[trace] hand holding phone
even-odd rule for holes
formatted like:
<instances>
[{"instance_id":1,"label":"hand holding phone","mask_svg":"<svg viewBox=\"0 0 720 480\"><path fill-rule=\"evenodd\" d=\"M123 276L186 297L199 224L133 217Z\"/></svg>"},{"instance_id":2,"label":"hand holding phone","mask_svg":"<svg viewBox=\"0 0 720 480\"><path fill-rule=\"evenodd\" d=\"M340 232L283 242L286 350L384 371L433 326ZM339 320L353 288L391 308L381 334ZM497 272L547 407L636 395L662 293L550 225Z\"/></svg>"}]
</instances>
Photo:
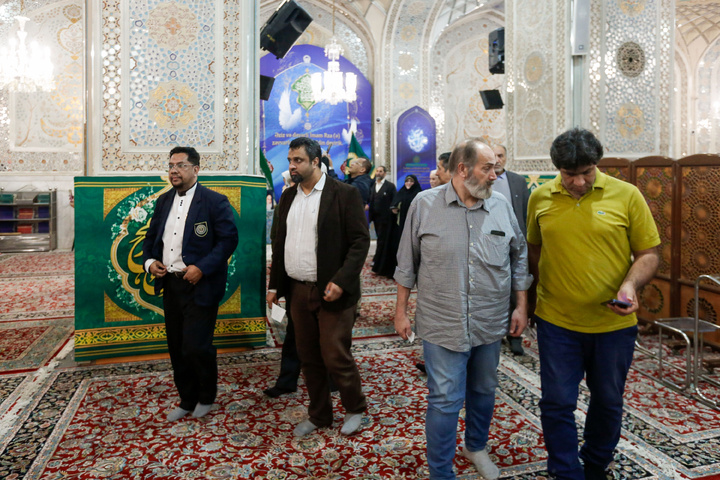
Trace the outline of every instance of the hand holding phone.
<instances>
[{"instance_id":1,"label":"hand holding phone","mask_svg":"<svg viewBox=\"0 0 720 480\"><path fill-rule=\"evenodd\" d=\"M632 304L630 303L621 301L617 299L612 299L602 303L602 305L613 306L620 307L618 308L626 309L632 306Z\"/></svg>"}]
</instances>

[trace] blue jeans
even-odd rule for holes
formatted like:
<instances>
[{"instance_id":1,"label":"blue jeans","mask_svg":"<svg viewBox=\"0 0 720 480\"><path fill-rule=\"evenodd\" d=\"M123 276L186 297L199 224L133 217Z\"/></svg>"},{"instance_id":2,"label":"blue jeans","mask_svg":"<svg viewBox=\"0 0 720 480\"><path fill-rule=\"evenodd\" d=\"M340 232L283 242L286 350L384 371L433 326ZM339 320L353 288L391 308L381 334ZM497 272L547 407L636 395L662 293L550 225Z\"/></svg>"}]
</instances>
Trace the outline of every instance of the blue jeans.
<instances>
[{"instance_id":1,"label":"blue jeans","mask_svg":"<svg viewBox=\"0 0 720 480\"><path fill-rule=\"evenodd\" d=\"M498 384L497 375L501 342L478 346L466 352L456 352L423 340L429 393L427 398L428 404L426 419L427 456L431 480L456 479L452 468L457 444L457 428L459 413L464 403L466 408L466 421L465 444L468 450L473 452L484 449L486 445L495 402L495 390Z\"/></svg>"},{"instance_id":2,"label":"blue jeans","mask_svg":"<svg viewBox=\"0 0 720 480\"><path fill-rule=\"evenodd\" d=\"M619 441L623 408L623 396L627 375L632 361L637 331L637 326L610 332L593 334L571 331L547 322L536 316L542 391L540 403L542 428L548 453L548 469L559 480L585 480L584 472L579 460L605 468L613 459L613 452ZM590 398L583 435L584 443L578 456L578 437L574 414L577 404L579 385L584 375L590 394Z\"/></svg>"}]
</instances>

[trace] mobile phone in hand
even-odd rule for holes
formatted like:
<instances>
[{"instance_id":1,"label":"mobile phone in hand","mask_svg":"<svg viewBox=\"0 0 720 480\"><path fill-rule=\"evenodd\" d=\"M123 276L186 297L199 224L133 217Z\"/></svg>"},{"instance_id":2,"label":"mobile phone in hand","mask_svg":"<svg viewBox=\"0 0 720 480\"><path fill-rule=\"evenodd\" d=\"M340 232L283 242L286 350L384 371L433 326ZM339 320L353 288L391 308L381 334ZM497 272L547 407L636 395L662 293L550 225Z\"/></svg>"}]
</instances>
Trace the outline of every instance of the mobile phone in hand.
<instances>
[{"instance_id":1,"label":"mobile phone in hand","mask_svg":"<svg viewBox=\"0 0 720 480\"><path fill-rule=\"evenodd\" d=\"M612 306L616 306L620 308L626 309L632 306L632 304L630 303L621 301L617 299L612 299L602 303L602 305Z\"/></svg>"}]
</instances>

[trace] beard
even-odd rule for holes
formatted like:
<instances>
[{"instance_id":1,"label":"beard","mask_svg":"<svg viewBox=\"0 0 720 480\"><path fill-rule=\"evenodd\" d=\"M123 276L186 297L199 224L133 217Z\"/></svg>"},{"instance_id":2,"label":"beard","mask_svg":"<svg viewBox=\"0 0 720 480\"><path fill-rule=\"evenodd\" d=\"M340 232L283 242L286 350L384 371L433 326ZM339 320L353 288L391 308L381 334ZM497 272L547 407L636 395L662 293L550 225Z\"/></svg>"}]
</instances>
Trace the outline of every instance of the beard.
<instances>
[{"instance_id":1,"label":"beard","mask_svg":"<svg viewBox=\"0 0 720 480\"><path fill-rule=\"evenodd\" d=\"M299 184L303 182L304 178L301 174L297 173L291 174L291 179L295 184Z\"/></svg>"},{"instance_id":2,"label":"beard","mask_svg":"<svg viewBox=\"0 0 720 480\"><path fill-rule=\"evenodd\" d=\"M477 199L485 199L489 198L492 194L492 182L489 182L483 185L474 177L471 176L464 181L464 185L467 189L471 196Z\"/></svg>"}]
</instances>

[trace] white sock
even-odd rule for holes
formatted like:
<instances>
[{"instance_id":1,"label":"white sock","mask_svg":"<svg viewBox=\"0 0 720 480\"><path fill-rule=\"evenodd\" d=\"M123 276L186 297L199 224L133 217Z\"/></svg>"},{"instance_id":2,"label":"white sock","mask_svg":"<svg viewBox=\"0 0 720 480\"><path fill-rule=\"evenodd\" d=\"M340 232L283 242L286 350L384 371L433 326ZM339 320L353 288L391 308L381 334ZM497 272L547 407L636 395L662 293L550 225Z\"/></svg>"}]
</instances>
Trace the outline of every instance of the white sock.
<instances>
[{"instance_id":1,"label":"white sock","mask_svg":"<svg viewBox=\"0 0 720 480\"><path fill-rule=\"evenodd\" d=\"M213 405L214 404L204 404L198 403L195 408L192 415L196 418L200 418L204 417L207 413L209 413Z\"/></svg>"},{"instance_id":2,"label":"white sock","mask_svg":"<svg viewBox=\"0 0 720 480\"><path fill-rule=\"evenodd\" d=\"M345 435L349 435L355 433L360 427L362 419L362 413L353 413L355 414L347 413L345 417L343 425L341 429L341 433Z\"/></svg>"},{"instance_id":3,"label":"white sock","mask_svg":"<svg viewBox=\"0 0 720 480\"><path fill-rule=\"evenodd\" d=\"M318 428L317 426L313 424L310 420L305 420L296 426L292 434L297 438L302 437L310 433Z\"/></svg>"}]
</instances>

